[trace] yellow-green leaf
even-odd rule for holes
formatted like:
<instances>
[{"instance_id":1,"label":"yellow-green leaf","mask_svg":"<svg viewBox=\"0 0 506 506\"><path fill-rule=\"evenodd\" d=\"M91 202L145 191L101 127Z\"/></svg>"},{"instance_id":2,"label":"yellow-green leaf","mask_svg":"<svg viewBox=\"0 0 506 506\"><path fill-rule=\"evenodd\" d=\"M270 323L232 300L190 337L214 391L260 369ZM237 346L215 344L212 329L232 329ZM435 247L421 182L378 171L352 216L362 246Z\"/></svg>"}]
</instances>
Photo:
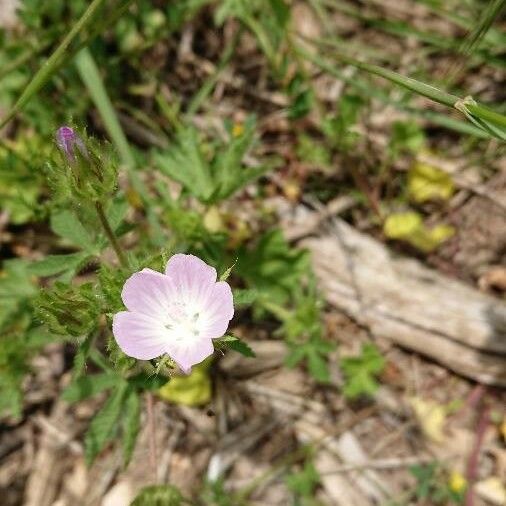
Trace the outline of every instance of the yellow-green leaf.
<instances>
[{"instance_id":1,"label":"yellow-green leaf","mask_svg":"<svg viewBox=\"0 0 506 506\"><path fill-rule=\"evenodd\" d=\"M417 212L403 212L392 214L386 218L383 229L385 236L390 239L402 239L406 240L414 235L421 229L423 229L422 217Z\"/></svg>"},{"instance_id":2,"label":"yellow-green leaf","mask_svg":"<svg viewBox=\"0 0 506 506\"><path fill-rule=\"evenodd\" d=\"M421 215L415 212L411 212L396 213L389 215L385 221L383 229L385 236L390 239L402 240L409 243L414 247L426 253L433 251L454 234L454 228L448 225L440 224L430 229L424 225Z\"/></svg>"},{"instance_id":3,"label":"yellow-green leaf","mask_svg":"<svg viewBox=\"0 0 506 506\"><path fill-rule=\"evenodd\" d=\"M211 399L212 391L211 380L209 374L210 361L205 361L193 368L191 374L187 376L175 376L166 384L157 391L161 398L172 403L190 406L197 406L207 404Z\"/></svg>"},{"instance_id":4,"label":"yellow-green leaf","mask_svg":"<svg viewBox=\"0 0 506 506\"><path fill-rule=\"evenodd\" d=\"M454 235L455 231L454 227L447 225L441 224L427 231L435 247L439 246L442 243Z\"/></svg>"},{"instance_id":5,"label":"yellow-green leaf","mask_svg":"<svg viewBox=\"0 0 506 506\"><path fill-rule=\"evenodd\" d=\"M408 190L410 198L415 202L419 203L431 200L448 200L453 194L455 189L453 181L450 175L440 169L424 163L416 162L409 171L408 178Z\"/></svg>"}]
</instances>

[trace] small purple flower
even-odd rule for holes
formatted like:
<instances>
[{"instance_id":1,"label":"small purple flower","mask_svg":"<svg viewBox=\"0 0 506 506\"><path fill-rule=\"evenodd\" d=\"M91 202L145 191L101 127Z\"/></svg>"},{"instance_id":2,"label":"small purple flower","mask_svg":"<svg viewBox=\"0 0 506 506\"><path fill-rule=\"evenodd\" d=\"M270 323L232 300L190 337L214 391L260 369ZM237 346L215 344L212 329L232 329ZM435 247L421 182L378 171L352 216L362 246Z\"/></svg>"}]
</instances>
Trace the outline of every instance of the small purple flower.
<instances>
[{"instance_id":1,"label":"small purple flower","mask_svg":"<svg viewBox=\"0 0 506 506\"><path fill-rule=\"evenodd\" d=\"M69 163L74 163L76 160L75 148L77 148L83 157L88 158L88 152L82 139L76 133L72 127L66 126L61 126L56 133L56 143L58 147L64 155Z\"/></svg>"},{"instance_id":2,"label":"small purple flower","mask_svg":"<svg viewBox=\"0 0 506 506\"><path fill-rule=\"evenodd\" d=\"M223 337L234 314L232 291L229 284L223 281L217 282L217 274L216 270L194 255L176 254L169 259L164 274L148 269L135 273L126 281L122 291L122 299L128 310L117 313L113 320L113 334L119 346L125 354L138 359L147 360L167 354L178 364L182 371L188 374L193 366L212 354L214 350L212 339Z\"/></svg>"}]
</instances>

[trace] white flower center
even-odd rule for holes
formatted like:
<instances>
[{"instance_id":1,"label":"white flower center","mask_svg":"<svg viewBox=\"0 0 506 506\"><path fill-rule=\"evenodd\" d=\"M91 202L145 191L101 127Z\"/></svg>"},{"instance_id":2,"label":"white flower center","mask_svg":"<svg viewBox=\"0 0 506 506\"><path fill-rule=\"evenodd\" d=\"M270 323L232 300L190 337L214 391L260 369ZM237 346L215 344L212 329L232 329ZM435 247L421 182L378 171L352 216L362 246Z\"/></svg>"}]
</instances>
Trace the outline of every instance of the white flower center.
<instances>
[{"instance_id":1,"label":"white flower center","mask_svg":"<svg viewBox=\"0 0 506 506\"><path fill-rule=\"evenodd\" d=\"M198 338L200 332L199 325L199 319L200 315L198 310L190 304L180 301L175 301L170 304L168 309L166 322L164 326L169 332L170 338L176 341L180 341Z\"/></svg>"}]
</instances>

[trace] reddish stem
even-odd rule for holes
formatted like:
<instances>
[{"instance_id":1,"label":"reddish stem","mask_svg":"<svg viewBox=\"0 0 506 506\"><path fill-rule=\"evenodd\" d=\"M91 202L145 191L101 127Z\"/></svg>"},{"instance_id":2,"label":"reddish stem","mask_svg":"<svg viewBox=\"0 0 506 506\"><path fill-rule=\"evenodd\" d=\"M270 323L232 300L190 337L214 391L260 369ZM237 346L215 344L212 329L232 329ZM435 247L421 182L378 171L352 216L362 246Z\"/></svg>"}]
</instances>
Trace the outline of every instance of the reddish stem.
<instances>
[{"instance_id":1,"label":"reddish stem","mask_svg":"<svg viewBox=\"0 0 506 506\"><path fill-rule=\"evenodd\" d=\"M480 451L489 422L489 407L485 406L482 410L476 432L476 437L473 449L470 455L467 466L466 474L466 478L469 484L465 499L465 506L474 506L474 481L476 480L478 472L478 467Z\"/></svg>"},{"instance_id":2,"label":"reddish stem","mask_svg":"<svg viewBox=\"0 0 506 506\"><path fill-rule=\"evenodd\" d=\"M149 439L149 457L151 470L154 480L155 485L158 481L157 470L157 463L156 440L156 424L154 408L154 398L152 392L147 392L146 398L147 402L147 412Z\"/></svg>"}]
</instances>

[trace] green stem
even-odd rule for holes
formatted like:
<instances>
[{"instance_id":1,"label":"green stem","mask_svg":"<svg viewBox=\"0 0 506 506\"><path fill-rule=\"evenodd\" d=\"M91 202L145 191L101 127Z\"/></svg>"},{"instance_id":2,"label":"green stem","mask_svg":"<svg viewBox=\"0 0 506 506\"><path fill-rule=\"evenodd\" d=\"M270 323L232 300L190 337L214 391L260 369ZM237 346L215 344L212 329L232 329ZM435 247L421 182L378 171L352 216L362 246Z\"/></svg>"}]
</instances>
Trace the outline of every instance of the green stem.
<instances>
[{"instance_id":1,"label":"green stem","mask_svg":"<svg viewBox=\"0 0 506 506\"><path fill-rule=\"evenodd\" d=\"M113 248L120 263L125 269L129 267L128 261L120 245L119 244L106 216L102 205L100 202L96 202L95 205L98 217L106 235L110 243Z\"/></svg>"},{"instance_id":2,"label":"green stem","mask_svg":"<svg viewBox=\"0 0 506 506\"><path fill-rule=\"evenodd\" d=\"M482 105L476 104L470 104L466 106L470 113L484 120L498 125L501 127L506 128L506 116L496 112Z\"/></svg>"}]
</instances>

